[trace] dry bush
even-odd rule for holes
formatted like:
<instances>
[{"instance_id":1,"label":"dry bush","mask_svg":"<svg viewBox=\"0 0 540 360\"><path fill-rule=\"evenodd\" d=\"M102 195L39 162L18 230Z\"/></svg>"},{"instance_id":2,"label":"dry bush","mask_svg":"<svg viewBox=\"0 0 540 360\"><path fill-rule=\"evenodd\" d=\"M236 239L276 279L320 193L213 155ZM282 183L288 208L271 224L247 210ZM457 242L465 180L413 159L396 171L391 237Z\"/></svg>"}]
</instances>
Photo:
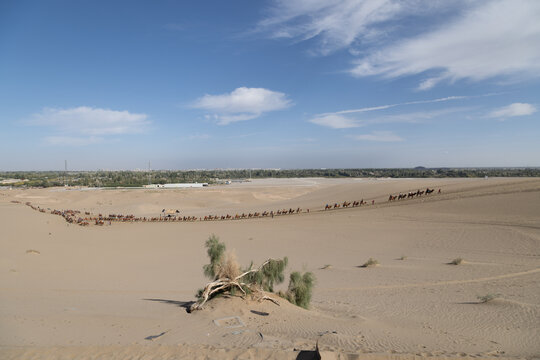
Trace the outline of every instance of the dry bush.
<instances>
[{"instance_id":1,"label":"dry bush","mask_svg":"<svg viewBox=\"0 0 540 360\"><path fill-rule=\"evenodd\" d=\"M496 294L491 293L481 296L477 296L477 300L478 299L480 303L486 303L491 301L499 297L500 295L501 294Z\"/></svg>"},{"instance_id":2,"label":"dry bush","mask_svg":"<svg viewBox=\"0 0 540 360\"><path fill-rule=\"evenodd\" d=\"M374 259L370 257L361 267L370 267L374 266L379 265L379 264L378 260Z\"/></svg>"},{"instance_id":3,"label":"dry bush","mask_svg":"<svg viewBox=\"0 0 540 360\"><path fill-rule=\"evenodd\" d=\"M217 270L216 278L224 278L233 279L237 277L237 276L241 274L241 269L234 252L226 251L223 256L222 261L216 266Z\"/></svg>"},{"instance_id":4,"label":"dry bush","mask_svg":"<svg viewBox=\"0 0 540 360\"><path fill-rule=\"evenodd\" d=\"M449 263L452 265L459 265L463 264L464 260L461 258L456 258Z\"/></svg>"}]
</instances>

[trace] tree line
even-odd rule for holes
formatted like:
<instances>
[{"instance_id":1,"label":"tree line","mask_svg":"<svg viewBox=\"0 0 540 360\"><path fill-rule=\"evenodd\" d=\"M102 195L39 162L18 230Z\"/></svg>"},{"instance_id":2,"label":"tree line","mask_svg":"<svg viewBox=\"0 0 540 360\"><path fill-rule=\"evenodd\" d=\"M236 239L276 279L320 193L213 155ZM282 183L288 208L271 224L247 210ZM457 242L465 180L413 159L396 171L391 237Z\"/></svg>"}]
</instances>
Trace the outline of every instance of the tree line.
<instances>
[{"instance_id":1,"label":"tree line","mask_svg":"<svg viewBox=\"0 0 540 360\"><path fill-rule=\"evenodd\" d=\"M335 178L379 178L383 177L396 178L452 178L505 177L540 177L540 168L430 168L418 167L416 168L364 168L320 169L225 169L203 170L164 170L142 171L20 171L0 172L0 180L13 179L19 179L20 181L0 185L19 187L48 187L68 185L73 186L104 187L140 187L147 184L184 183L192 183L196 182L214 184L227 180L240 180L268 178L297 178L312 177Z\"/></svg>"}]
</instances>

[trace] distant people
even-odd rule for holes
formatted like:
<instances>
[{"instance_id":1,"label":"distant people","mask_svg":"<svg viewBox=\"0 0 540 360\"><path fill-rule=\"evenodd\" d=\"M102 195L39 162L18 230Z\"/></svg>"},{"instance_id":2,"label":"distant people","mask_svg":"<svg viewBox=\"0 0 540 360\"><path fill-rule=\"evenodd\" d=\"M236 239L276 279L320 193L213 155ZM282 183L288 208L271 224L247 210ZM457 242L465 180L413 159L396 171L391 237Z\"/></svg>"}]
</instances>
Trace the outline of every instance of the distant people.
<instances>
[{"instance_id":1,"label":"distant people","mask_svg":"<svg viewBox=\"0 0 540 360\"><path fill-rule=\"evenodd\" d=\"M270 213L272 218L274 218L274 214L273 209Z\"/></svg>"},{"instance_id":2,"label":"distant people","mask_svg":"<svg viewBox=\"0 0 540 360\"><path fill-rule=\"evenodd\" d=\"M438 192L439 195L441 193L441 189L439 187Z\"/></svg>"},{"instance_id":3,"label":"distant people","mask_svg":"<svg viewBox=\"0 0 540 360\"><path fill-rule=\"evenodd\" d=\"M372 205L374 205L375 204L375 200L372 200Z\"/></svg>"}]
</instances>

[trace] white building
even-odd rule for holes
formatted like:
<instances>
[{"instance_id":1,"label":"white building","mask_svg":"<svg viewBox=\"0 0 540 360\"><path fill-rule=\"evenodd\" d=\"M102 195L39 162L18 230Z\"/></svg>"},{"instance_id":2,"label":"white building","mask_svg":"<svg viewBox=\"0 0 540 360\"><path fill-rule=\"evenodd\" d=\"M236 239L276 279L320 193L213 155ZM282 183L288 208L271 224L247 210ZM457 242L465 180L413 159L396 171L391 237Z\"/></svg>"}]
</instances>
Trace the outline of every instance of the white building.
<instances>
[{"instance_id":1,"label":"white building","mask_svg":"<svg viewBox=\"0 0 540 360\"><path fill-rule=\"evenodd\" d=\"M159 188L163 188L167 189L174 188L201 188L209 185L207 184L209 183L173 183L169 184L156 184L146 185L143 187L152 189Z\"/></svg>"}]
</instances>

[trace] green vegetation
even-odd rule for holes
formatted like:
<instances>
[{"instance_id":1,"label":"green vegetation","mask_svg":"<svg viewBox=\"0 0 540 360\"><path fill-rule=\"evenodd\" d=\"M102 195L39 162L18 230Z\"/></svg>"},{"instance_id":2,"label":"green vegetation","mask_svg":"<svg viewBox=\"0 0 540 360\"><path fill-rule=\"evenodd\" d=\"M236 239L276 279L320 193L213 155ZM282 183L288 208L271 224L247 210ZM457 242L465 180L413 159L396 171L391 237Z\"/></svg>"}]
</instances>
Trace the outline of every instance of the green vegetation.
<instances>
[{"instance_id":1,"label":"green vegetation","mask_svg":"<svg viewBox=\"0 0 540 360\"><path fill-rule=\"evenodd\" d=\"M420 168L370 169L253 169L246 169L186 170L127 171L24 171L0 172L0 181L4 179L27 179L9 186L22 187L47 187L68 185L73 186L104 187L139 187L151 183L156 184L205 182L211 184L218 183L222 180L239 180L251 178L291 178L314 177L336 178L359 177L365 178L376 177L411 178L486 177L540 177L540 168Z\"/></svg>"},{"instance_id":2,"label":"green vegetation","mask_svg":"<svg viewBox=\"0 0 540 360\"><path fill-rule=\"evenodd\" d=\"M219 242L219 239L216 235L212 234L208 239L205 244L207 249L207 253L210 259L210 264L204 265L203 269L205 276L211 279L215 278L219 272L219 266L223 263L223 259L225 254L225 244Z\"/></svg>"},{"instance_id":3,"label":"green vegetation","mask_svg":"<svg viewBox=\"0 0 540 360\"><path fill-rule=\"evenodd\" d=\"M293 272L290 276L290 280L287 292L286 292L284 297L291 303L306 309L308 308L311 300L312 294L312 290L314 286L315 282L315 277L311 272L307 272L303 274L299 272Z\"/></svg>"},{"instance_id":4,"label":"green vegetation","mask_svg":"<svg viewBox=\"0 0 540 360\"><path fill-rule=\"evenodd\" d=\"M274 292L274 285L283 283L285 278L283 273L288 263L288 258L284 257L283 259L276 260L271 258L266 265L260 269L262 271L253 272L245 276L246 281L251 284L256 284L260 288L265 291ZM254 267L252 262L250 266L246 271L250 270Z\"/></svg>"},{"instance_id":5,"label":"green vegetation","mask_svg":"<svg viewBox=\"0 0 540 360\"><path fill-rule=\"evenodd\" d=\"M258 268L253 268L253 261L247 269L241 269L234 255L226 250L225 244L220 242L218 237L212 234L205 243L210 263L203 266L204 273L211 281L202 289L198 290L196 296L198 301L191 306L190 311L201 309L208 300L224 294L236 295L240 293L244 296L250 294L261 300L268 300L277 303L277 301L266 294L274 292L274 286L282 283L285 279L284 272L288 262L288 258L267 260ZM308 272L303 274L292 272L288 289L285 294L279 293L278 295L285 298L294 304L307 308L310 302L312 290L315 280L314 274Z\"/></svg>"}]
</instances>

